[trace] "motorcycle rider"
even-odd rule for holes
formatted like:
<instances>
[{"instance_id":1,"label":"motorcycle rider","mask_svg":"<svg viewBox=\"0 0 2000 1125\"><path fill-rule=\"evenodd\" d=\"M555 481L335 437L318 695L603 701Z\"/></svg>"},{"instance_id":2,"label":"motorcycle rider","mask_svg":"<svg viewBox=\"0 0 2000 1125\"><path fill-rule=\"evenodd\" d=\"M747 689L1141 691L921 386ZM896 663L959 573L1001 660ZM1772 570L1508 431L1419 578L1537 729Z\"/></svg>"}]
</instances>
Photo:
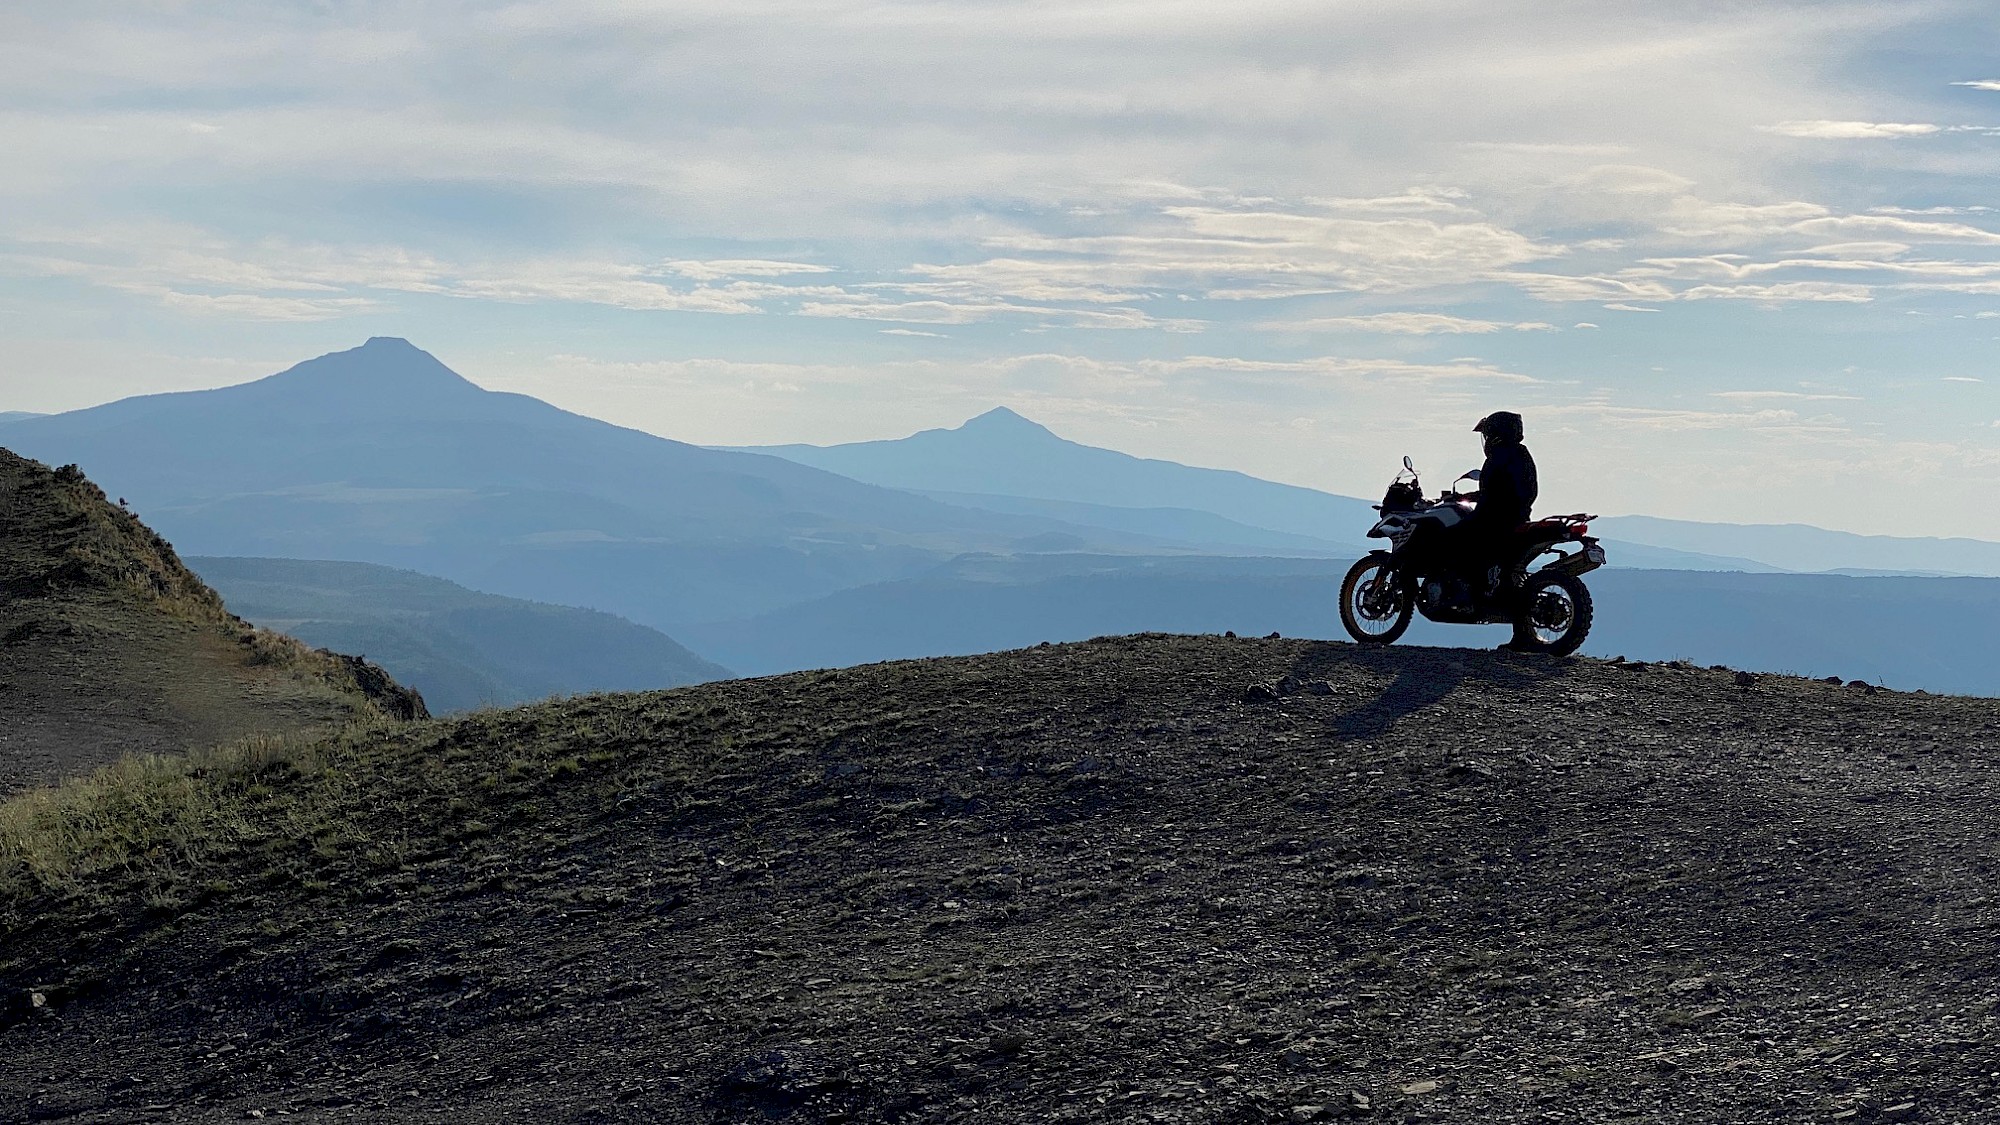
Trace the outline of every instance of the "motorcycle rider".
<instances>
[{"instance_id":1,"label":"motorcycle rider","mask_svg":"<svg viewBox=\"0 0 2000 1125\"><path fill-rule=\"evenodd\" d=\"M1425 558L1446 560L1476 591L1491 594L1496 584L1492 569L1517 528L1528 522L1539 488L1534 458L1523 443L1524 425L1520 414L1502 411L1483 417L1472 429L1482 435L1485 458L1480 471L1478 491L1460 495L1477 503L1472 513L1452 527L1439 529L1421 548Z\"/></svg>"},{"instance_id":2,"label":"motorcycle rider","mask_svg":"<svg viewBox=\"0 0 2000 1125\"><path fill-rule=\"evenodd\" d=\"M1532 507L1538 496L1538 475L1534 459L1524 443L1524 421L1518 413L1502 411L1489 414L1473 427L1482 437L1485 457L1480 476L1476 511L1452 531L1465 530L1459 542L1474 583L1490 594L1498 584L1497 563L1504 565L1502 557L1516 530L1530 521ZM1513 636L1502 649L1533 652L1536 648L1532 632L1523 619L1517 620Z\"/></svg>"},{"instance_id":3,"label":"motorcycle rider","mask_svg":"<svg viewBox=\"0 0 2000 1125\"><path fill-rule=\"evenodd\" d=\"M1483 563L1498 556L1508 537L1523 524L1529 523L1533 504L1538 496L1538 479L1535 461L1523 441L1525 424L1518 413L1502 411L1487 415L1476 424L1473 431L1482 434L1485 457L1480 474L1478 491L1467 495L1478 503L1472 515L1451 530L1457 535L1453 547L1465 553L1460 556L1470 563Z\"/></svg>"}]
</instances>

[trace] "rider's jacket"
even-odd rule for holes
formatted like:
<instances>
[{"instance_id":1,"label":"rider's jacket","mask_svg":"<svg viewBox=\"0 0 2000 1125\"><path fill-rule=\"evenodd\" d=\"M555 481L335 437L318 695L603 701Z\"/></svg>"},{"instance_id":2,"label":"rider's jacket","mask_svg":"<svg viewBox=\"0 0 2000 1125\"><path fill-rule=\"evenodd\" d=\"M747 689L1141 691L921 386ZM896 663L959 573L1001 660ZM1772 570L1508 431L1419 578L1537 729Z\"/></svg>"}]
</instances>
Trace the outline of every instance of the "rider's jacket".
<instances>
[{"instance_id":1,"label":"rider's jacket","mask_svg":"<svg viewBox=\"0 0 2000 1125\"><path fill-rule=\"evenodd\" d=\"M1481 469L1477 507L1469 521L1491 532L1509 531L1529 521L1532 506L1538 495L1538 481L1535 463L1528 449L1519 442L1495 446L1487 456Z\"/></svg>"}]
</instances>

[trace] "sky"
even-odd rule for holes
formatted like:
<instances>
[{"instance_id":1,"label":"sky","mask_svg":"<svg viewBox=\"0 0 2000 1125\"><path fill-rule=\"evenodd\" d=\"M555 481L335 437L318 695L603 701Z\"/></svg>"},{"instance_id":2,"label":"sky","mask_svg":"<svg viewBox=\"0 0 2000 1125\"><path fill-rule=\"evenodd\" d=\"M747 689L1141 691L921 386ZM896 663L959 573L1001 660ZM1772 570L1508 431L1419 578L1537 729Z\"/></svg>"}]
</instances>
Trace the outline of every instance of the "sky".
<instances>
[{"instance_id":1,"label":"sky","mask_svg":"<svg viewBox=\"0 0 2000 1125\"><path fill-rule=\"evenodd\" d=\"M1495 408L1523 412L1550 508L1999 540L2000 418L2000 16L1982 2L1808 3L1432 0L787 0L410 3L397 0L25 0L0 12L0 410L61 411L137 394L239 383L378 335L407 337L474 381L681 440L718 445L892 438L1007 405L1078 441L1358 495L1378 493L1408 452L1436 485L1479 458L1472 422Z\"/></svg>"}]
</instances>

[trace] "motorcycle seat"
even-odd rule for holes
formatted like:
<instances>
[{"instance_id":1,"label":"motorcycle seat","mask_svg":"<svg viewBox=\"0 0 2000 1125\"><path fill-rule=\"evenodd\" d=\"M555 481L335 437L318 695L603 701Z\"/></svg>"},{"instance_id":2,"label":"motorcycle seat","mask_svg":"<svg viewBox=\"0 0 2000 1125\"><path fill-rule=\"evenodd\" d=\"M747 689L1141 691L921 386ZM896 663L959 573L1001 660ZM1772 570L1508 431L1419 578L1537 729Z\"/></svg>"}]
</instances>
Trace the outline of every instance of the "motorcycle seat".
<instances>
[{"instance_id":1,"label":"motorcycle seat","mask_svg":"<svg viewBox=\"0 0 2000 1125\"><path fill-rule=\"evenodd\" d=\"M1557 541L1569 537L1569 523L1560 519L1541 519L1520 524L1514 529L1513 536L1518 542L1527 543L1539 541Z\"/></svg>"}]
</instances>

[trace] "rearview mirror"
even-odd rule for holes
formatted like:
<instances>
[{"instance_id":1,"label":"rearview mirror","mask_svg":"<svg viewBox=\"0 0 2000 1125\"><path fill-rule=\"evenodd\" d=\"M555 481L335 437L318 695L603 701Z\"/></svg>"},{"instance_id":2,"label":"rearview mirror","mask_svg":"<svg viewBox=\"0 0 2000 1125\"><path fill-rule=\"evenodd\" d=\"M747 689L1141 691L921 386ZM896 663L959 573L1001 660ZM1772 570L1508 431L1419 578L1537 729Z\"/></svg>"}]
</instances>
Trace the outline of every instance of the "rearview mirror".
<instances>
[{"instance_id":1,"label":"rearview mirror","mask_svg":"<svg viewBox=\"0 0 2000 1125\"><path fill-rule=\"evenodd\" d=\"M1481 470L1477 469L1473 469L1463 474L1462 479L1469 479L1475 481L1481 480Z\"/></svg>"},{"instance_id":2,"label":"rearview mirror","mask_svg":"<svg viewBox=\"0 0 2000 1125\"><path fill-rule=\"evenodd\" d=\"M1402 463L1405 471L1414 472L1414 466L1410 457L1406 454L1402 459Z\"/></svg>"}]
</instances>

